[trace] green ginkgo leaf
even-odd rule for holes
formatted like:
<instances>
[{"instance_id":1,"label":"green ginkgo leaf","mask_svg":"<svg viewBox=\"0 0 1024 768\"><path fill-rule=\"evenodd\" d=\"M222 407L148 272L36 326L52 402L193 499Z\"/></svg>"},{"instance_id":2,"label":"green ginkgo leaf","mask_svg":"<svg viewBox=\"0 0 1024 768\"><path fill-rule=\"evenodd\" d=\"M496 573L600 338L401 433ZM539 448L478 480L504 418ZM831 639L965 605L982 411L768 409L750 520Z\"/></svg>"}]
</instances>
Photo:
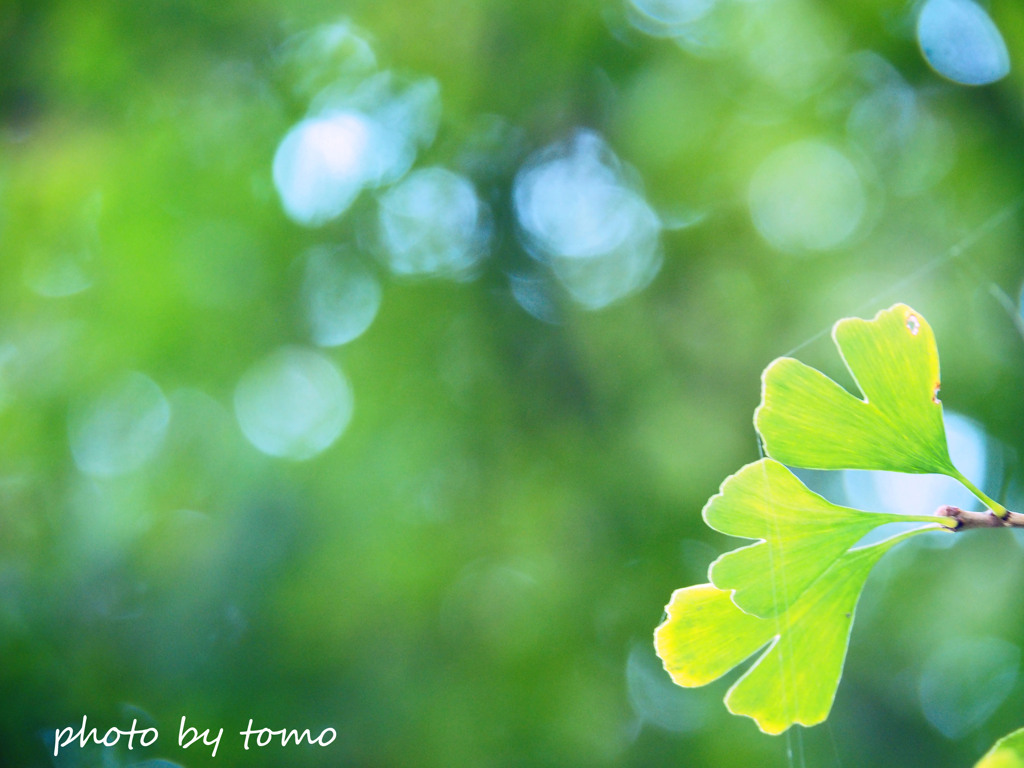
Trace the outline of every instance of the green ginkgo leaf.
<instances>
[{"instance_id":1,"label":"green ginkgo leaf","mask_svg":"<svg viewBox=\"0 0 1024 768\"><path fill-rule=\"evenodd\" d=\"M778 358L763 373L762 403L755 413L755 423L769 455L788 465L824 469L852 468L950 474L956 472L948 455L941 405L937 397L939 382L939 360L933 332L927 322L907 305L897 304L869 321L858 318L841 319L833 328L833 340L865 399L858 399L820 372L792 358Z\"/></svg>"},{"instance_id":2,"label":"green ginkgo leaf","mask_svg":"<svg viewBox=\"0 0 1024 768\"><path fill-rule=\"evenodd\" d=\"M975 768L1024 768L1024 729L1020 729L1009 734L995 743L991 750L982 757L980 761L976 763Z\"/></svg>"},{"instance_id":3,"label":"green ginkgo leaf","mask_svg":"<svg viewBox=\"0 0 1024 768\"><path fill-rule=\"evenodd\" d=\"M720 590L733 591L732 599L741 610L766 619L785 611L840 557L866 534L885 523L930 522L950 526L955 524L948 518L867 512L835 505L810 490L785 466L771 459L763 459L746 466L725 480L719 492L708 501L703 511L704 520L713 529L734 536L762 540L755 544L725 553L712 564L709 575L711 582Z\"/></svg>"},{"instance_id":4,"label":"green ginkgo leaf","mask_svg":"<svg viewBox=\"0 0 1024 768\"><path fill-rule=\"evenodd\" d=\"M755 414L755 424L768 455L787 465L820 469L860 469L945 474L960 481L1002 517L1006 510L986 496L955 468L949 456L938 392L940 383L938 354L932 329L920 314L905 304L897 304L868 320L847 317L834 325L833 338L864 399L857 398L822 373L792 358L778 358L763 372L762 400Z\"/></svg>"},{"instance_id":5,"label":"green ginkgo leaf","mask_svg":"<svg viewBox=\"0 0 1024 768\"><path fill-rule=\"evenodd\" d=\"M829 714L842 671L857 601L871 567L895 544L924 530L919 528L871 546L850 550L837 559L786 612L765 620L742 611L731 601L729 593L707 584L677 590L666 608L667 618L655 631L655 648L675 683L688 687L703 685L728 672L767 644L772 643L748 671L729 689L724 702L732 713L752 717L763 732L777 735L794 724L809 726L823 722Z\"/></svg>"}]
</instances>

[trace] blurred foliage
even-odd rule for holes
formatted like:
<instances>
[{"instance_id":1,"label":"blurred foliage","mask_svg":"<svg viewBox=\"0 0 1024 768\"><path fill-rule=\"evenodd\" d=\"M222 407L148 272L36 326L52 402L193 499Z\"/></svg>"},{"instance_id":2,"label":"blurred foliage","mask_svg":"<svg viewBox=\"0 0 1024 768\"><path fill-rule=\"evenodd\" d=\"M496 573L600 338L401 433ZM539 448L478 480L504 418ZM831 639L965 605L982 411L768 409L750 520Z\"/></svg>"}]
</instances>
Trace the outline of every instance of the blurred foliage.
<instances>
[{"instance_id":1,"label":"blurred foliage","mask_svg":"<svg viewBox=\"0 0 1024 768\"><path fill-rule=\"evenodd\" d=\"M892 552L869 580L837 702L828 725L775 740L719 710L723 687L677 690L655 660L650 636L673 587L704 580L708 562L732 544L703 527L698 511L725 476L759 454L751 420L764 365L800 344L802 359L844 382L825 332L836 318L907 301L931 320L943 355L943 403L977 422L1004 470L1008 505L1020 498L1024 370L1020 310L1021 8L1002 0L988 8L1010 51L1011 74L990 87L965 88L932 72L914 40L914 7L877 2L717 0L694 22L651 29L650 3L430 0L387 3L9 0L0 6L0 622L0 764L18 766L128 765L152 758L193 765L786 765L967 766L1018 723L1021 604L1011 589L1024 565L1019 541L1007 532L971 532L949 548L907 545ZM355 131L412 126L399 143L358 152L318 145L303 179L362 165L351 205L314 227L286 216L272 166L285 136L326 102ZM380 308L365 334L342 346L318 350L311 369L262 368L276 351L312 348L302 271L311 250L338 249L368 266L381 288ZM47 736L85 716L100 728L152 721L162 734L152 749L106 755L73 747L54 760ZM428 195L385 227L381 205L415 173L439 165L471 183L479 204L452 210ZM289 430L302 419L339 426L317 455L302 461L267 454L246 438L255 429ZM238 734L252 717L257 726L338 730L331 747L241 749ZM998 685L978 686L945 661L948 646L989 648L1003 642ZM268 392L306 393L286 407L259 406L246 424L237 383L251 370L267 371ZM395 275L395 252L434 255L455 242L467 269ZM227 731L216 758L175 745L179 718ZM527 210L526 170L569 185ZM347 31L341 48L302 46L330 29ZM346 386L354 401L350 422L332 409ZM611 232L590 251L567 255L577 240ZM952 714L937 713L933 690L948 690ZM430 131L431 82L439 95L436 130Z\"/></svg>"}]
</instances>

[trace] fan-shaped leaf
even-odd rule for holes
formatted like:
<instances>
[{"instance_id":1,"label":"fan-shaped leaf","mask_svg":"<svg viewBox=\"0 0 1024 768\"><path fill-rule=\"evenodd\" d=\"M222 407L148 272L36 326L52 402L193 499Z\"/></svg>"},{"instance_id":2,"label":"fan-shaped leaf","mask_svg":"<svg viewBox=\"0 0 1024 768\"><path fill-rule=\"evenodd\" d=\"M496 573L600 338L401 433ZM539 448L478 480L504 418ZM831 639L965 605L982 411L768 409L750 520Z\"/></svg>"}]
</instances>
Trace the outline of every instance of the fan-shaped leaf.
<instances>
[{"instance_id":1,"label":"fan-shaped leaf","mask_svg":"<svg viewBox=\"0 0 1024 768\"><path fill-rule=\"evenodd\" d=\"M724 482L719 493L711 498L703 510L704 519L710 527L723 533L763 541L724 554L711 565L709 576L716 588L734 591L732 599L744 612L768 618L786 610L840 557L866 534L882 524L897 522L933 522L952 527L950 518L866 512L833 504L809 489L785 466L771 459L763 459L743 468Z\"/></svg>"},{"instance_id":2,"label":"fan-shaped leaf","mask_svg":"<svg viewBox=\"0 0 1024 768\"><path fill-rule=\"evenodd\" d=\"M655 648L675 683L690 687L702 685L720 677L773 639L773 643L727 693L726 704L732 713L752 717L762 731L772 734L782 733L795 722L809 727L827 719L843 668L856 603L871 567L895 544L921 531L912 531L871 546L852 550L837 559L786 612L767 620L744 613L730 600L728 593L707 584L677 590L666 609L668 616L655 632Z\"/></svg>"},{"instance_id":3,"label":"fan-shaped leaf","mask_svg":"<svg viewBox=\"0 0 1024 768\"><path fill-rule=\"evenodd\" d=\"M927 322L910 307L898 303L869 321L858 318L841 319L833 328L833 337L843 359L865 398L858 399L820 372L792 358L778 358L764 371L761 403L754 416L767 453L787 465L823 469L868 469L923 473L940 473L960 478L949 457L938 393L939 383L939 361L933 332Z\"/></svg>"}]
</instances>

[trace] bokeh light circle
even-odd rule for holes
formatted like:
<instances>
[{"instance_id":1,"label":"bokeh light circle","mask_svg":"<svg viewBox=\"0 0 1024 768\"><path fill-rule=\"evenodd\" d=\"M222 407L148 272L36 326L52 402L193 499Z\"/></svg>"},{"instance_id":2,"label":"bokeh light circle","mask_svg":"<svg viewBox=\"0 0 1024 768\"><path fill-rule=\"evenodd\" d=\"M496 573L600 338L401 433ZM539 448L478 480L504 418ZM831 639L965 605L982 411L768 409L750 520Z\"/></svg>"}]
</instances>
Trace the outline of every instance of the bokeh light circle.
<instances>
[{"instance_id":1,"label":"bokeh light circle","mask_svg":"<svg viewBox=\"0 0 1024 768\"><path fill-rule=\"evenodd\" d=\"M69 421L69 444L75 464L83 472L94 477L114 477L134 471L150 460L159 448L166 434L171 414L169 403L158 385L146 375L131 371L113 383L91 402L73 411Z\"/></svg>"},{"instance_id":2,"label":"bokeh light circle","mask_svg":"<svg viewBox=\"0 0 1024 768\"><path fill-rule=\"evenodd\" d=\"M318 346L331 347L346 344L361 336L373 322L380 307L382 292L380 284L374 274L354 254L325 247L318 247L310 250L304 257L301 291L302 309L314 343Z\"/></svg>"},{"instance_id":3,"label":"bokeh light circle","mask_svg":"<svg viewBox=\"0 0 1024 768\"><path fill-rule=\"evenodd\" d=\"M346 111L301 121L286 134L277 149L273 163L273 178L286 213L296 222L309 226L319 226L343 213L352 203L361 190L366 179L366 165L373 138L373 127L366 117L356 112Z\"/></svg>"},{"instance_id":4,"label":"bokeh light circle","mask_svg":"<svg viewBox=\"0 0 1024 768\"><path fill-rule=\"evenodd\" d=\"M238 382L234 396L235 415L244 435L260 451L271 456L296 460L305 460L317 455L334 443L346 428L352 416L354 402L349 384L336 366L319 352L296 347L282 347L248 369Z\"/></svg>"},{"instance_id":5,"label":"bokeh light circle","mask_svg":"<svg viewBox=\"0 0 1024 768\"><path fill-rule=\"evenodd\" d=\"M470 181L463 176L439 167L429 167L414 172L380 197L379 232L385 258L391 270L397 275L440 275L457 276L470 270L484 256L488 233L485 209Z\"/></svg>"},{"instance_id":6,"label":"bokeh light circle","mask_svg":"<svg viewBox=\"0 0 1024 768\"><path fill-rule=\"evenodd\" d=\"M953 81L965 85L985 85L1003 78L1010 72L1010 62L1007 47L999 30L985 11L971 0L928 0L922 8L918 17L917 30L918 41L925 59L936 72Z\"/></svg>"},{"instance_id":7,"label":"bokeh light circle","mask_svg":"<svg viewBox=\"0 0 1024 768\"><path fill-rule=\"evenodd\" d=\"M805 140L790 144L776 151L763 161L753 175L749 189L749 206L754 225L759 233L778 250L795 253L831 250L848 242L857 231L866 211L867 201L864 186L857 169L847 156L828 144L815 140Z\"/></svg>"}]
</instances>

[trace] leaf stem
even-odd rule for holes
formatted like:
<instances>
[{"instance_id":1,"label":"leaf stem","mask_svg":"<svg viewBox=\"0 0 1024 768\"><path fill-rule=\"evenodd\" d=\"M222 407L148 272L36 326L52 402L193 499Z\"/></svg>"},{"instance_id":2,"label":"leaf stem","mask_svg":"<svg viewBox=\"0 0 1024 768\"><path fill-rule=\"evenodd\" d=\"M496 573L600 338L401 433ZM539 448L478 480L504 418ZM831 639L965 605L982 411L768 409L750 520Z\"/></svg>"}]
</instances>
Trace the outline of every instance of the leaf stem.
<instances>
[{"instance_id":1,"label":"leaf stem","mask_svg":"<svg viewBox=\"0 0 1024 768\"><path fill-rule=\"evenodd\" d=\"M952 476L959 481L966 487L991 510L994 515L1002 521L1006 521L1011 514L1007 509L994 500L989 497L974 485L970 480L957 470Z\"/></svg>"},{"instance_id":2,"label":"leaf stem","mask_svg":"<svg viewBox=\"0 0 1024 768\"><path fill-rule=\"evenodd\" d=\"M936 512L937 516L949 518L956 523L950 529L956 532L963 530L978 528L1009 527L1024 527L1024 514L1006 511L1003 518L993 511L976 512L963 510L957 507L947 505L940 507Z\"/></svg>"}]
</instances>

